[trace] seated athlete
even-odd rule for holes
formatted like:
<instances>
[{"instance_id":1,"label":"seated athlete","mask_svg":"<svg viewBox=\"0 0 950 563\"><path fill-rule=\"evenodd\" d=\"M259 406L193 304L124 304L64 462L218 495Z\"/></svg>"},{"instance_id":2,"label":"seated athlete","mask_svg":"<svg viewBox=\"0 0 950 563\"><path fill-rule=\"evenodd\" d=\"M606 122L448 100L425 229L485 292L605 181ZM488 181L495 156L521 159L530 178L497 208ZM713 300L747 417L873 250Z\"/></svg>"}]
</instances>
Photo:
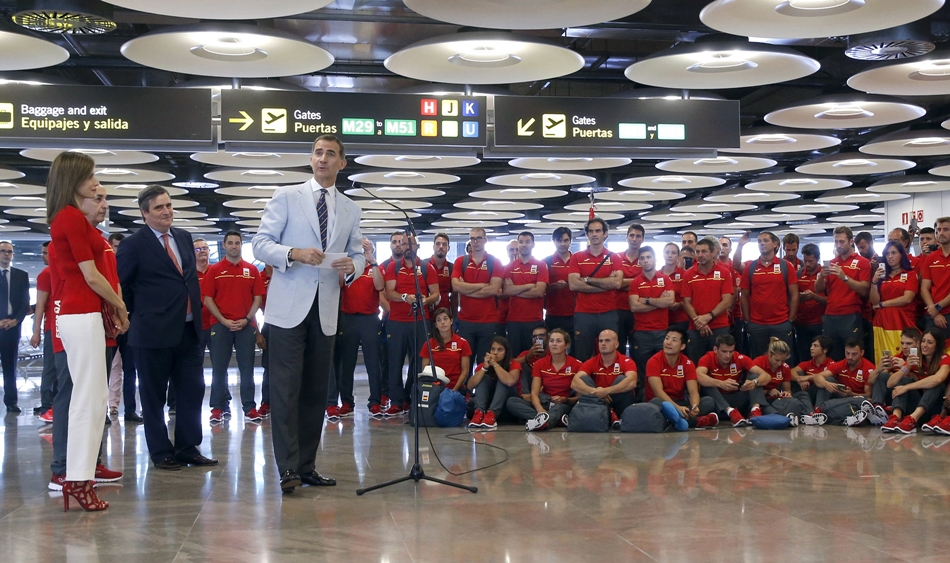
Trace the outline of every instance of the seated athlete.
<instances>
[{"instance_id":1,"label":"seated athlete","mask_svg":"<svg viewBox=\"0 0 950 563\"><path fill-rule=\"evenodd\" d=\"M616 332L610 329L604 329L598 336L598 354L584 363L572 381L571 388L578 394L592 394L608 402L612 429L620 429L620 417L625 409L634 402L634 393L637 383L636 365L632 359L618 352L619 340Z\"/></svg>"},{"instance_id":2,"label":"seated athlete","mask_svg":"<svg viewBox=\"0 0 950 563\"><path fill-rule=\"evenodd\" d=\"M920 379L920 359L917 353L912 356L911 351L920 351L922 334L918 328L912 326L903 328L900 335L900 351L895 354L890 350L882 351L882 356L880 364L882 374L872 387L872 403L883 407L892 403L892 389L898 385L903 377L908 377L914 380ZM906 368L906 374L899 377L893 377L896 373Z\"/></svg>"},{"instance_id":3,"label":"seated athlete","mask_svg":"<svg viewBox=\"0 0 950 563\"><path fill-rule=\"evenodd\" d=\"M510 345L505 337L497 336L491 341L489 352L485 354L483 362L477 366L474 374L469 380L467 387L475 390L476 408L468 426L472 428L481 428L492 430L497 429L497 419L502 414L508 397L520 397L521 387L520 364L511 360Z\"/></svg>"},{"instance_id":4,"label":"seated athlete","mask_svg":"<svg viewBox=\"0 0 950 563\"><path fill-rule=\"evenodd\" d=\"M710 398L715 402L718 412L724 413L731 420L733 427L747 426L751 424L748 419L762 414L761 406L766 404L763 387L769 383L769 375L750 358L735 351L736 345L734 337L729 334L721 334L715 338L714 349L704 354L700 359L696 371L702 395ZM747 417L743 416L743 410L747 413Z\"/></svg>"},{"instance_id":5,"label":"seated athlete","mask_svg":"<svg viewBox=\"0 0 950 563\"><path fill-rule=\"evenodd\" d=\"M548 338L548 328L543 325L539 325L532 330L531 340L532 344L530 349L524 351L513 360L520 365L521 371L521 397L530 402L530 393L532 377L532 369L536 361L542 357L549 355L547 342Z\"/></svg>"},{"instance_id":6,"label":"seated athlete","mask_svg":"<svg viewBox=\"0 0 950 563\"><path fill-rule=\"evenodd\" d=\"M763 411L767 414L781 414L793 419L796 423L800 421L800 416L814 412L813 404L807 391L792 391L792 370L786 362L792 352L787 343L773 336L769 343L767 353L755 359L753 363L767 373L770 379L763 387L768 404L763 405Z\"/></svg>"},{"instance_id":7,"label":"seated athlete","mask_svg":"<svg viewBox=\"0 0 950 563\"><path fill-rule=\"evenodd\" d=\"M868 360L864 358L863 342L854 338L849 338L845 343L845 360L831 363L826 369L815 376L813 381L818 389L816 403L819 410L828 416L828 421L834 423L843 423L848 426L855 426L864 422L875 409L869 399L872 379L877 377L878 369Z\"/></svg>"},{"instance_id":8,"label":"seated athlete","mask_svg":"<svg viewBox=\"0 0 950 563\"><path fill-rule=\"evenodd\" d=\"M686 332L679 328L669 328L664 339L663 349L648 360L646 368L647 387L645 393L645 400L662 408L664 402L671 403L682 417L688 422L689 427L715 427L719 421L718 417L714 412L716 405L711 397L701 397L697 383L695 364L684 355L686 347Z\"/></svg>"},{"instance_id":9,"label":"seated athlete","mask_svg":"<svg viewBox=\"0 0 950 563\"><path fill-rule=\"evenodd\" d=\"M915 354L918 350L913 348L906 364L889 378L888 385L892 387L892 412L890 418L881 428L883 432L915 433L919 421L923 418L928 421L924 426L924 431L933 432L935 427L943 423L943 417L935 410L942 407L942 398L945 392L947 378L950 373L950 357L945 352L945 341L942 331L938 328L934 327L924 332L920 342L919 355ZM910 371L916 365L916 371Z\"/></svg>"},{"instance_id":10,"label":"seated athlete","mask_svg":"<svg viewBox=\"0 0 950 563\"><path fill-rule=\"evenodd\" d=\"M526 431L542 431L560 424L564 424L564 416L568 414L577 400L577 396L572 396L571 385L574 375L581 369L581 362L567 354L571 342L570 337L564 329L553 329L548 336L549 355L542 357L536 361L532 369L532 382L530 396L530 401L520 397L510 397L506 404L508 411L517 418L527 421Z\"/></svg>"}]
</instances>

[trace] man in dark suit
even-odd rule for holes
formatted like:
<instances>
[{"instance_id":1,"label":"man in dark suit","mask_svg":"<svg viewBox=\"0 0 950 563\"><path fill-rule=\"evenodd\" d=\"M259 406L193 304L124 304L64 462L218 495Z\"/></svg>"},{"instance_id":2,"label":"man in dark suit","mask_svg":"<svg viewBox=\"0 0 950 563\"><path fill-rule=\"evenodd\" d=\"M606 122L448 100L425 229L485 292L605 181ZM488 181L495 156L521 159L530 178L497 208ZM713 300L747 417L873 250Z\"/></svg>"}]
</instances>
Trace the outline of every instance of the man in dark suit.
<instances>
[{"instance_id":1,"label":"man in dark suit","mask_svg":"<svg viewBox=\"0 0 950 563\"><path fill-rule=\"evenodd\" d=\"M2 367L4 387L4 402L7 412L20 414L21 410L17 404L16 365L21 329L21 324L30 310L29 277L25 271L11 266L14 255L14 245L8 241L1 241L0 246L0 363Z\"/></svg>"},{"instance_id":2,"label":"man in dark suit","mask_svg":"<svg viewBox=\"0 0 950 563\"><path fill-rule=\"evenodd\" d=\"M128 339L138 373L146 439L151 458L157 469L178 470L182 464L205 466L218 464L217 460L206 458L196 449L202 440L200 414L205 388L203 373L203 355L198 347L201 328L201 298L191 234L184 230L172 227L173 207L168 191L154 184L142 190L137 198L146 226L124 240L117 251L117 266L123 293L131 315ZM177 392L177 414L174 446L169 439L164 416L165 395L170 380Z\"/></svg>"}]
</instances>

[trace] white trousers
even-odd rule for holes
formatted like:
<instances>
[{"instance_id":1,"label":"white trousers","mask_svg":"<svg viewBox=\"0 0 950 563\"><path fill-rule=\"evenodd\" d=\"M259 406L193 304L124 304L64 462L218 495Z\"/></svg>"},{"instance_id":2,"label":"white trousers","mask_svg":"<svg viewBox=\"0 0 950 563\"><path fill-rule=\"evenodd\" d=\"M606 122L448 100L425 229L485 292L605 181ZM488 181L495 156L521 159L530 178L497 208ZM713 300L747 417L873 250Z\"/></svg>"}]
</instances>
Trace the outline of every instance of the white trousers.
<instances>
[{"instance_id":1,"label":"white trousers","mask_svg":"<svg viewBox=\"0 0 950 563\"><path fill-rule=\"evenodd\" d=\"M123 392L123 377L122 356L117 346L111 368L108 381L109 390L108 403L111 408L118 408Z\"/></svg>"},{"instance_id":2,"label":"white trousers","mask_svg":"<svg viewBox=\"0 0 950 563\"><path fill-rule=\"evenodd\" d=\"M66 481L86 481L94 479L99 447L103 432L108 392L105 347L105 334L101 312L81 314L61 315L56 317L57 329L67 355L67 362L73 384L69 410Z\"/></svg>"}]
</instances>

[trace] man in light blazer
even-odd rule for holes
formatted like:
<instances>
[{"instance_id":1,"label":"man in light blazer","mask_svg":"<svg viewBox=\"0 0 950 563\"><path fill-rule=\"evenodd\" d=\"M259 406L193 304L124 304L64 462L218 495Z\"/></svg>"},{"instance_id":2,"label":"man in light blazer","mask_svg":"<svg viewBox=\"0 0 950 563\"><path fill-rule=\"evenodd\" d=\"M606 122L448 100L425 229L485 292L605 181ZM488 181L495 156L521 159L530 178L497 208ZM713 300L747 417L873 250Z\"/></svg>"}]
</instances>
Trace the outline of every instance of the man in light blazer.
<instances>
[{"instance_id":1,"label":"man in light blazer","mask_svg":"<svg viewBox=\"0 0 950 563\"><path fill-rule=\"evenodd\" d=\"M365 267L359 223L361 214L359 207L335 188L337 173L346 166L344 147L339 139L331 135L322 135L314 141L310 161L314 177L304 184L279 188L266 206L260 227L252 242L255 258L273 267L273 277L268 289L265 317L271 331L268 341L273 443L282 492L289 493L302 484L333 487L337 482L315 471L315 458L321 437L340 302L339 272L343 272L351 283L355 272L362 272ZM329 268L323 263L327 253L345 253L344 257L332 261Z\"/></svg>"}]
</instances>

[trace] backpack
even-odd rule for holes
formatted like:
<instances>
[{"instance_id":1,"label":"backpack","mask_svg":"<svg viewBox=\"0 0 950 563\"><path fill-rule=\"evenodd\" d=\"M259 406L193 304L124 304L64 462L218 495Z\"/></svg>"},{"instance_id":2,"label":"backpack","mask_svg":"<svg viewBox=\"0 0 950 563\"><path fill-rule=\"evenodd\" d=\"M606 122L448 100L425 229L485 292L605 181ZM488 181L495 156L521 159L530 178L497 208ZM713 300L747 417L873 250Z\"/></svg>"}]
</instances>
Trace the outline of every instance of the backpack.
<instances>
[{"instance_id":1,"label":"backpack","mask_svg":"<svg viewBox=\"0 0 950 563\"><path fill-rule=\"evenodd\" d=\"M495 258L491 255L487 253L486 257L488 273L490 278L492 277L494 265ZM466 254L463 258L462 266L462 270L463 276L465 272L466 272L471 260L471 254Z\"/></svg>"},{"instance_id":2,"label":"backpack","mask_svg":"<svg viewBox=\"0 0 950 563\"><path fill-rule=\"evenodd\" d=\"M784 429L789 427L792 421L786 416L779 414L767 414L765 415L757 416L750 419L752 426L757 429L772 430Z\"/></svg>"},{"instance_id":3,"label":"backpack","mask_svg":"<svg viewBox=\"0 0 950 563\"><path fill-rule=\"evenodd\" d=\"M630 405L625 409L621 417L621 432L646 433L662 433L667 426L667 422L661 411L660 407L649 402Z\"/></svg>"},{"instance_id":4,"label":"backpack","mask_svg":"<svg viewBox=\"0 0 950 563\"><path fill-rule=\"evenodd\" d=\"M610 423L609 408L605 401L591 394L583 394L579 399L569 414L567 432L608 432Z\"/></svg>"},{"instance_id":5,"label":"backpack","mask_svg":"<svg viewBox=\"0 0 950 563\"><path fill-rule=\"evenodd\" d=\"M435 413L443 387L430 375L419 375L412 389L409 416L409 423L414 426L416 425L416 404L418 399L419 411L419 415L421 419L421 426L433 427L438 425L435 418Z\"/></svg>"},{"instance_id":6,"label":"backpack","mask_svg":"<svg viewBox=\"0 0 950 563\"><path fill-rule=\"evenodd\" d=\"M440 394L438 400L438 404L435 411L435 420L439 427L457 427L462 425L465 419L466 411L466 405L464 396L455 390L446 388Z\"/></svg>"}]
</instances>

